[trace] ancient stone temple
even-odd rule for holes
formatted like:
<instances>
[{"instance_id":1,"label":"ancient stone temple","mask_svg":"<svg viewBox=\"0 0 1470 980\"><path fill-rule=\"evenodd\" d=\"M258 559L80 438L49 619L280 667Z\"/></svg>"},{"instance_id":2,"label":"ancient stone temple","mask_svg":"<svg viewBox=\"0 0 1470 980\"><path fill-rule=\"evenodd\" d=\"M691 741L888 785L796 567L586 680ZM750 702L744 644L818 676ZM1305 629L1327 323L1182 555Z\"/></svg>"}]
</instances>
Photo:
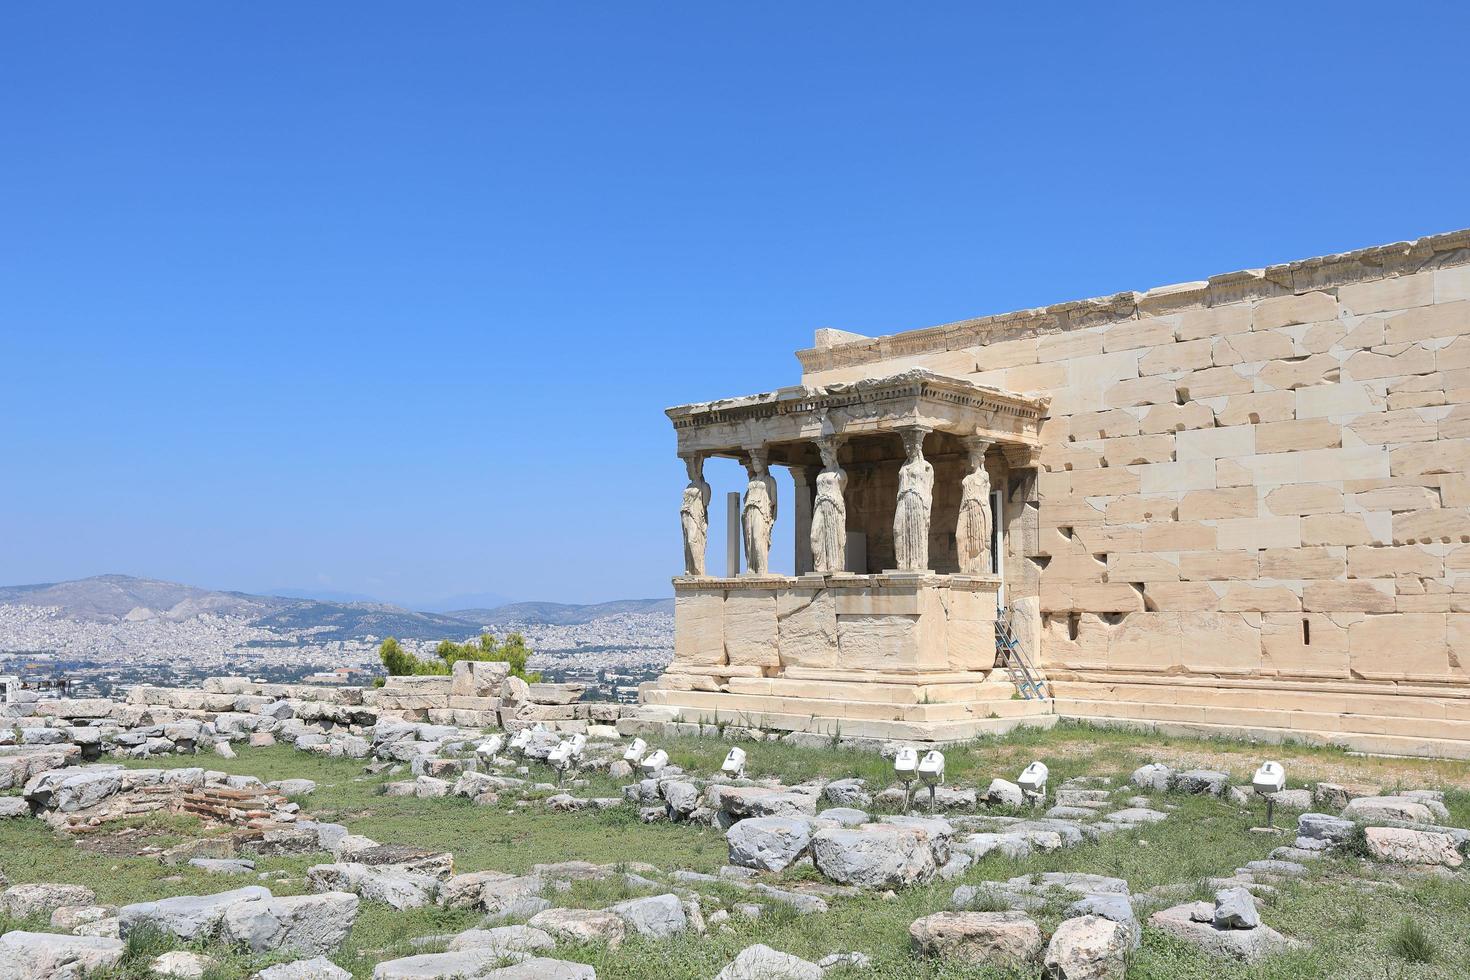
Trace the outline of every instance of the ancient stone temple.
<instances>
[{"instance_id":1,"label":"ancient stone temple","mask_svg":"<svg viewBox=\"0 0 1470 980\"><path fill-rule=\"evenodd\" d=\"M1371 751L1470 756L1470 230L1399 244L873 338L826 329L802 352L800 386L668 410L691 478L684 495L685 575L676 578L676 659L644 701L678 719L859 736L944 741L1062 717L1349 745ZM736 516L745 570L710 576L703 557L713 507L702 467L713 456L739 461L750 480ZM1024 656L1046 676L1047 699L1018 698L1009 671L997 668L996 615L1009 625ZM777 515L791 507L795 576L769 572ZM790 473L783 499L774 470Z\"/></svg>"}]
</instances>

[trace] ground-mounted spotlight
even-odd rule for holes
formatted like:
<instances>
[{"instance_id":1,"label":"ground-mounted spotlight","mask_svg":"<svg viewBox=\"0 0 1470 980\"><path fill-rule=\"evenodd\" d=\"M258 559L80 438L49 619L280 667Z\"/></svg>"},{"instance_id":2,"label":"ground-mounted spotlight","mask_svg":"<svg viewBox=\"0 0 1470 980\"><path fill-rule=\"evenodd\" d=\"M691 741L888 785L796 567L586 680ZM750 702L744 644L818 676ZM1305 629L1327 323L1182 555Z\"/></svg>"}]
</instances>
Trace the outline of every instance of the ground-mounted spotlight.
<instances>
[{"instance_id":1,"label":"ground-mounted spotlight","mask_svg":"<svg viewBox=\"0 0 1470 980\"><path fill-rule=\"evenodd\" d=\"M1045 802L1049 773L1048 767L1044 763L1037 761L1028 765L1019 776L1017 782L1022 791L1024 797L1031 801L1033 805L1040 805Z\"/></svg>"},{"instance_id":2,"label":"ground-mounted spotlight","mask_svg":"<svg viewBox=\"0 0 1470 980\"><path fill-rule=\"evenodd\" d=\"M659 749L648 755L641 761L640 765L646 777L651 777L668 765L669 759L666 751Z\"/></svg>"},{"instance_id":3,"label":"ground-mounted spotlight","mask_svg":"<svg viewBox=\"0 0 1470 980\"><path fill-rule=\"evenodd\" d=\"M921 760L918 769L918 774L921 782L928 787L930 799L930 812L933 813L935 809L937 787L943 784L945 779L945 757L943 753L937 750L929 750Z\"/></svg>"},{"instance_id":4,"label":"ground-mounted spotlight","mask_svg":"<svg viewBox=\"0 0 1470 980\"><path fill-rule=\"evenodd\" d=\"M732 747L726 756L722 765L722 772L736 779L743 779L745 775L746 751L738 747Z\"/></svg>"},{"instance_id":5,"label":"ground-mounted spotlight","mask_svg":"<svg viewBox=\"0 0 1470 980\"><path fill-rule=\"evenodd\" d=\"M506 740L504 734L495 734L480 743L476 749L476 754L480 756L489 762L493 762L504 749Z\"/></svg>"},{"instance_id":6,"label":"ground-mounted spotlight","mask_svg":"<svg viewBox=\"0 0 1470 980\"><path fill-rule=\"evenodd\" d=\"M896 776L904 786L904 811L908 811L911 785L917 776L919 758L916 750L911 747L904 747L899 749L894 759L894 771Z\"/></svg>"},{"instance_id":7,"label":"ground-mounted spotlight","mask_svg":"<svg viewBox=\"0 0 1470 980\"><path fill-rule=\"evenodd\" d=\"M622 759L633 766L638 766L649 749L646 742L642 737L636 737L623 754Z\"/></svg>"},{"instance_id":8,"label":"ground-mounted spotlight","mask_svg":"<svg viewBox=\"0 0 1470 980\"><path fill-rule=\"evenodd\" d=\"M1267 818L1266 829L1274 829L1274 794L1281 792L1285 787L1286 780L1284 768L1280 763L1273 761L1265 761L1256 771L1252 780L1253 789L1266 799Z\"/></svg>"}]
</instances>

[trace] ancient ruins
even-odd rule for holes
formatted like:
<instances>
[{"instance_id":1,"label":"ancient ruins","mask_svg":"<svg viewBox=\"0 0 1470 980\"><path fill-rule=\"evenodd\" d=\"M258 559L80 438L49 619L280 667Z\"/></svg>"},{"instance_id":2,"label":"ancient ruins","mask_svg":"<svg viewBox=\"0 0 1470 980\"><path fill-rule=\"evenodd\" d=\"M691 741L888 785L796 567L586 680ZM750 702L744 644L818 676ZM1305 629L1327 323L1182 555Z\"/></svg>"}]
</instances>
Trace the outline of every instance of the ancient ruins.
<instances>
[{"instance_id":1,"label":"ancient ruins","mask_svg":"<svg viewBox=\"0 0 1470 980\"><path fill-rule=\"evenodd\" d=\"M676 658L644 703L673 721L717 722L838 735L944 741L1064 718L1333 743L1378 752L1470 757L1470 356L1470 230L1408 242L873 338L820 329L813 349L800 351L801 385L668 410L691 479L682 501L686 574L676 578ZM711 502L704 464L723 457L745 467L750 482L738 513L746 566L713 576L705 566ZM785 507L794 515L794 575L771 574L772 525ZM1044 674L1047 697L1018 698L1008 659L1024 660ZM997 656L996 613L1019 651L1013 659Z\"/></svg>"}]
</instances>

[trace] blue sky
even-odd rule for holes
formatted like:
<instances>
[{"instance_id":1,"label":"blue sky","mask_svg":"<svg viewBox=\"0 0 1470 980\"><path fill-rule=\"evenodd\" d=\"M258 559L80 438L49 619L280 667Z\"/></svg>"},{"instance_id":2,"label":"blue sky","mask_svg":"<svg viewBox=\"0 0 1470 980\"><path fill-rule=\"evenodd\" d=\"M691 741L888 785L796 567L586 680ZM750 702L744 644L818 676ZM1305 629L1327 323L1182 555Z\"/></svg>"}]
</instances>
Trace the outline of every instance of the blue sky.
<instances>
[{"instance_id":1,"label":"blue sky","mask_svg":"<svg viewBox=\"0 0 1470 980\"><path fill-rule=\"evenodd\" d=\"M677 510L683 475L663 407L795 383L798 350L821 325L880 333L1393 241L1470 225L1463 4L1012 5L946 4L153 3L9 4L0 16L0 442L0 584L121 572L245 590L291 587L433 605L471 594L577 601L664 594L680 563ZM733 462L708 467L717 493L741 485ZM790 565L789 522L775 564Z\"/></svg>"}]
</instances>

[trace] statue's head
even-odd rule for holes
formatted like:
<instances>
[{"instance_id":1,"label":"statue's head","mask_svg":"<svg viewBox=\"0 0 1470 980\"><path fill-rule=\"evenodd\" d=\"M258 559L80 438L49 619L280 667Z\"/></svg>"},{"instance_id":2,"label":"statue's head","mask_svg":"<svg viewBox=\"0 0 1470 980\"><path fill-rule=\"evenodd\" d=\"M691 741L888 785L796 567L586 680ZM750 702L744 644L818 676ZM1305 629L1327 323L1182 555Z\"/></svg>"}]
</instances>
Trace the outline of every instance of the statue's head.
<instances>
[{"instance_id":1,"label":"statue's head","mask_svg":"<svg viewBox=\"0 0 1470 980\"><path fill-rule=\"evenodd\" d=\"M685 463L689 480L693 483L698 483L703 482L702 471L704 458L702 454L691 454L683 457Z\"/></svg>"},{"instance_id":2,"label":"statue's head","mask_svg":"<svg viewBox=\"0 0 1470 980\"><path fill-rule=\"evenodd\" d=\"M966 448L968 452L969 464L972 471L983 471L985 456L989 443L979 439L972 438L965 441Z\"/></svg>"},{"instance_id":3,"label":"statue's head","mask_svg":"<svg viewBox=\"0 0 1470 980\"><path fill-rule=\"evenodd\" d=\"M831 470L838 468L838 443L836 437L825 437L818 441L819 451L824 468Z\"/></svg>"},{"instance_id":4,"label":"statue's head","mask_svg":"<svg viewBox=\"0 0 1470 980\"><path fill-rule=\"evenodd\" d=\"M767 451L765 447L750 449L746 465L747 471L751 479L764 476L767 470Z\"/></svg>"},{"instance_id":5,"label":"statue's head","mask_svg":"<svg viewBox=\"0 0 1470 980\"><path fill-rule=\"evenodd\" d=\"M916 427L904 428L901 432L908 461L915 461L922 457L924 437L926 433L924 429Z\"/></svg>"}]
</instances>

